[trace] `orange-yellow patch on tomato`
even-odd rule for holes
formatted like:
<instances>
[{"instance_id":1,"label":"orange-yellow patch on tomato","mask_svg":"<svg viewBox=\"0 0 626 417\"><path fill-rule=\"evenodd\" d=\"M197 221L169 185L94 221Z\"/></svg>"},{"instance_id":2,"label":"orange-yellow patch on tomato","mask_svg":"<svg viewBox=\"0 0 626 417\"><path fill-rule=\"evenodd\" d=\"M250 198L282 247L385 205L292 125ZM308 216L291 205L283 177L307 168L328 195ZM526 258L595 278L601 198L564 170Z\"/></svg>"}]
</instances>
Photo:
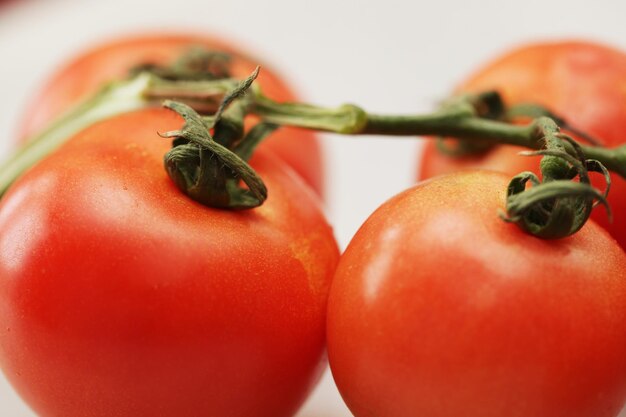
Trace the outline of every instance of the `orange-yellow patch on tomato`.
<instances>
[{"instance_id":1,"label":"orange-yellow patch on tomato","mask_svg":"<svg viewBox=\"0 0 626 417\"><path fill-rule=\"evenodd\" d=\"M319 264L320 260L317 253L321 252L328 253L334 249L327 246L320 251L318 247L321 245L328 246L320 232L314 232L291 243L290 247L293 257L300 262L306 274L309 278L309 286L313 294L327 293L329 284L325 274L325 268Z\"/></svg>"}]
</instances>

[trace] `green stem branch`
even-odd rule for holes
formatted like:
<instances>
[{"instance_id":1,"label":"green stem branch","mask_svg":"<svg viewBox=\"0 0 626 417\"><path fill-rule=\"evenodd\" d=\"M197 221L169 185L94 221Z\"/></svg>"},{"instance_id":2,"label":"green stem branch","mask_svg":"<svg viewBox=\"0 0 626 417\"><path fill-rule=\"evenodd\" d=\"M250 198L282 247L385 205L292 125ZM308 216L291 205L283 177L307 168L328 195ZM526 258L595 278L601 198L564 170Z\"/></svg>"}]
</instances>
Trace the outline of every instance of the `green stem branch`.
<instances>
[{"instance_id":1,"label":"green stem branch","mask_svg":"<svg viewBox=\"0 0 626 417\"><path fill-rule=\"evenodd\" d=\"M513 145L535 150L543 149L545 145L541 135L536 134L537 122L526 125L515 125L495 120L480 118L470 109L461 105L449 107L442 111L424 115L387 115L371 114L354 105L345 105L334 109L296 103L278 103L258 95L251 110L269 122L281 125L349 135L423 136L447 136L464 140ZM598 160L610 170L626 179L626 145L612 149L595 146L584 145L580 147L588 158ZM573 147L565 142L564 148L567 153L574 154ZM558 126L552 121L553 126L558 130ZM542 117L543 123L548 118Z\"/></svg>"},{"instance_id":2,"label":"green stem branch","mask_svg":"<svg viewBox=\"0 0 626 417\"><path fill-rule=\"evenodd\" d=\"M191 82L185 81L167 81L147 72L142 72L127 80L114 82L104 87L101 91L64 114L46 129L32 138L0 166L0 196L4 194L12 183L25 171L77 133L96 122L119 114L144 108L160 106L164 99L174 96L179 100L208 111L217 111L222 99L233 87L238 85L239 80L227 79Z\"/></svg>"}]
</instances>

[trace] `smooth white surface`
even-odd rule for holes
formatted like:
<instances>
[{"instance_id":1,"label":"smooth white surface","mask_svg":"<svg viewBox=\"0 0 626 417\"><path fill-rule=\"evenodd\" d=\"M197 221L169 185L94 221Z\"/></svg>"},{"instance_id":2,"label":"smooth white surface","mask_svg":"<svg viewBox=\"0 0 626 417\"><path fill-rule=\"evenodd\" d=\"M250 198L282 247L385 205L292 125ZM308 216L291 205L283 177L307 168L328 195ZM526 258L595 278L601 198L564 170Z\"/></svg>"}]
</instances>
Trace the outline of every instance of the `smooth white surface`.
<instances>
[{"instance_id":1,"label":"smooth white surface","mask_svg":"<svg viewBox=\"0 0 626 417\"><path fill-rule=\"evenodd\" d=\"M258 1L234 0L178 0L167 2L143 0L22 0L0 8L0 152L3 156L14 141L18 120L29 98L52 70L77 51L110 36L147 30L193 30L208 31L232 39L282 72L308 100L319 104L334 105L349 101L378 112L412 112L429 110L452 89L453 85L487 59L516 44L544 38L587 38L604 41L626 50L626 3L620 0L519 1L499 0L454 1L364 0L278 0ZM412 184L418 148L418 141L409 139L356 139L327 135L324 139L328 160L328 215L343 248L370 213L386 199ZM327 375L298 417L345 417L350 416ZM0 417L34 417L11 390L0 375Z\"/></svg>"}]
</instances>

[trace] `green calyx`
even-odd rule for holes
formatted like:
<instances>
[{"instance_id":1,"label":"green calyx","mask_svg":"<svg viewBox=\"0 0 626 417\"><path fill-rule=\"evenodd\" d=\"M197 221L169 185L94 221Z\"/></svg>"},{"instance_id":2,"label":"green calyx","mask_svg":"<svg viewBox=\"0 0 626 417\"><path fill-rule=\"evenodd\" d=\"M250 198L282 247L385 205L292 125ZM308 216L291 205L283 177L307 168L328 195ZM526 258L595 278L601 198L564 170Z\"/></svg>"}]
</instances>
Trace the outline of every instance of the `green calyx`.
<instances>
[{"instance_id":1,"label":"green calyx","mask_svg":"<svg viewBox=\"0 0 626 417\"><path fill-rule=\"evenodd\" d=\"M555 239L570 236L582 228L588 219L593 208L598 204L603 204L611 215L610 208L606 200L610 187L611 180L608 171L599 161L587 159L581 147L571 138L559 132L559 128L551 118L541 117L534 122L536 133L545 143L545 149L533 152L524 152L523 155L538 155L543 156L540 166L543 178L543 183L534 173L528 172L522 173L513 178L508 187L506 206L507 213L502 218L519 226L524 230L538 237L546 239ZM590 185L589 171L599 172L603 174L607 185L603 193ZM566 152L566 144L573 150L573 154ZM529 182L533 186L530 188L525 187Z\"/></svg>"},{"instance_id":2,"label":"green calyx","mask_svg":"<svg viewBox=\"0 0 626 417\"><path fill-rule=\"evenodd\" d=\"M515 177L509 185L506 206L507 214L501 216L505 221L515 223L530 234L545 239L556 239L569 236L580 230L587 220L596 201L600 202L609 209L605 195L587 184L565 180L559 180L543 183L532 173L526 172ZM527 189L525 184L530 181L534 186Z\"/></svg>"},{"instance_id":3,"label":"green calyx","mask_svg":"<svg viewBox=\"0 0 626 417\"><path fill-rule=\"evenodd\" d=\"M164 156L164 165L169 176L182 191L194 200L211 207L237 209L253 208L262 204L267 197L267 190L263 182L253 169L242 159L232 151L216 142L210 135L206 125L199 114L185 104L173 102L165 102L165 106L181 115L186 121L181 131L168 132L162 136L170 138L175 138L173 148ZM248 189L238 186L241 180L247 185Z\"/></svg>"},{"instance_id":4,"label":"green calyx","mask_svg":"<svg viewBox=\"0 0 626 417\"><path fill-rule=\"evenodd\" d=\"M167 100L163 105L183 116L185 123L181 130L164 133L163 137L174 138L173 147L164 157L164 163L167 173L181 191L194 200L211 207L230 209L249 209L261 205L267 197L267 190L262 180L246 161L251 157L255 146L275 129L275 125L264 123L258 125L244 136L244 119L249 105L247 94L252 83L258 75L259 67L250 76L225 96L215 115L204 119L188 105ZM214 132L214 137L209 133L212 128ZM239 186L242 181L247 187Z\"/></svg>"},{"instance_id":5,"label":"green calyx","mask_svg":"<svg viewBox=\"0 0 626 417\"><path fill-rule=\"evenodd\" d=\"M146 72L154 75L161 79L171 81L207 81L223 79L227 79L231 77L231 68L232 58L229 54L219 51L211 51L199 46L190 48L185 53L169 66L163 66L151 64L144 64L136 66L130 70L131 77L137 74Z\"/></svg>"}]
</instances>

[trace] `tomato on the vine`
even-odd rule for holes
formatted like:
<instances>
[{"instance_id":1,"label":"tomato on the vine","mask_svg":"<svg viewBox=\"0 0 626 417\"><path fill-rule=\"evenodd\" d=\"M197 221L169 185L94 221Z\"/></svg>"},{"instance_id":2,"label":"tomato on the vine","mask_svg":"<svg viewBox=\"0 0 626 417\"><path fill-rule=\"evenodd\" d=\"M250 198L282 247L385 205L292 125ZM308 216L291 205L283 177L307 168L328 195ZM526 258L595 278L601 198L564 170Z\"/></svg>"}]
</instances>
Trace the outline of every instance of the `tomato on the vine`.
<instances>
[{"instance_id":1,"label":"tomato on the vine","mask_svg":"<svg viewBox=\"0 0 626 417\"><path fill-rule=\"evenodd\" d=\"M191 35L155 34L128 38L109 42L86 51L58 70L32 101L22 121L22 140L25 140L44 128L56 118L112 80L126 77L131 69L144 64L167 65L179 58L191 48L200 46L213 51L224 51L232 56L232 76L236 78L247 78L256 66L263 63L243 53L227 43L218 39L204 35ZM314 134L309 131L285 127L278 130L265 140L261 146L269 149L290 165L318 194L323 195L324 181L321 148ZM296 97L289 87L277 76L273 70L264 65L257 81L267 96L277 101L295 101Z\"/></svg>"},{"instance_id":2,"label":"tomato on the vine","mask_svg":"<svg viewBox=\"0 0 626 417\"><path fill-rule=\"evenodd\" d=\"M497 172L469 171L433 178L392 198L374 213L359 230L343 254L331 286L328 315L328 351L332 374L345 401L356 417L616 417L626 397L626 255L605 230L590 221L577 235L556 241L541 240L498 218L498 210L503 210L509 176Z\"/></svg>"},{"instance_id":3,"label":"tomato on the vine","mask_svg":"<svg viewBox=\"0 0 626 417\"><path fill-rule=\"evenodd\" d=\"M534 103L543 105L577 129L595 138L605 146L614 147L626 143L626 53L603 45L585 42L555 42L531 44L508 53L485 66L460 86L458 92L499 91L507 105ZM438 151L434 142L428 141L421 156L419 178L429 178L436 175L469 168L482 168L499 170L513 176L525 170L538 173L539 158L517 155L523 149L511 146L497 146L484 153L459 157L445 156ZM618 214L626 212L626 180L616 175L612 175L612 186L608 201L616 214L611 224L604 210L595 210L591 217L609 231L622 246L626 248L626 217ZM605 185L597 175L595 183L601 190Z\"/></svg>"},{"instance_id":4,"label":"tomato on the vine","mask_svg":"<svg viewBox=\"0 0 626 417\"><path fill-rule=\"evenodd\" d=\"M319 377L324 365L325 318L328 287L339 256L332 231L322 216L316 196L294 172L267 151L259 150L251 162L271 191L263 207L247 211L223 211L202 206L181 193L163 170L163 155L172 145L155 134L180 128L183 119L164 109L148 109L107 119L89 127L39 163L15 183L0 203L0 365L19 393L40 416L105 417L206 416L273 417L293 415Z\"/></svg>"}]
</instances>

